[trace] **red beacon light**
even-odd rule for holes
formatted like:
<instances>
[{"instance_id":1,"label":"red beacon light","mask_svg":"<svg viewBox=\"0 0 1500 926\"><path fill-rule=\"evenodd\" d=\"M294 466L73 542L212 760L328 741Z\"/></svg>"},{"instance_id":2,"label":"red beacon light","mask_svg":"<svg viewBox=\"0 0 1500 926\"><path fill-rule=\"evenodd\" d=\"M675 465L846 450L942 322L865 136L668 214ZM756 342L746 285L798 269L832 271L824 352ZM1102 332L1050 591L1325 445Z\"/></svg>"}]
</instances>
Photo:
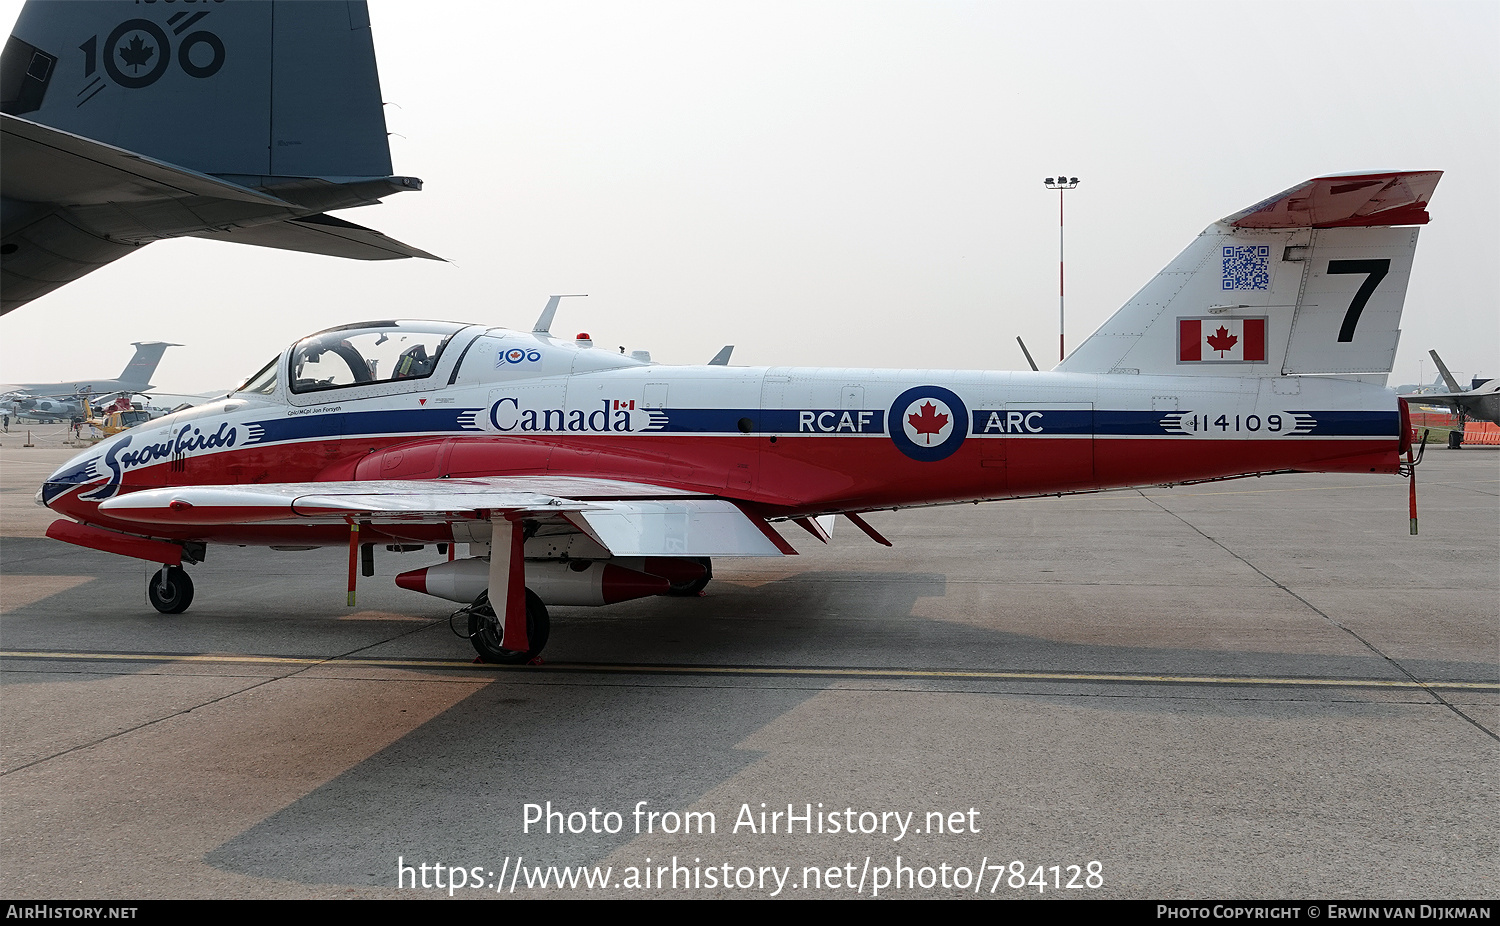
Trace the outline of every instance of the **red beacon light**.
<instances>
[{"instance_id":1,"label":"red beacon light","mask_svg":"<svg viewBox=\"0 0 1500 926\"><path fill-rule=\"evenodd\" d=\"M576 345L581 348L590 348L593 346L591 336L586 332L581 332L576 335L575 341Z\"/></svg>"}]
</instances>

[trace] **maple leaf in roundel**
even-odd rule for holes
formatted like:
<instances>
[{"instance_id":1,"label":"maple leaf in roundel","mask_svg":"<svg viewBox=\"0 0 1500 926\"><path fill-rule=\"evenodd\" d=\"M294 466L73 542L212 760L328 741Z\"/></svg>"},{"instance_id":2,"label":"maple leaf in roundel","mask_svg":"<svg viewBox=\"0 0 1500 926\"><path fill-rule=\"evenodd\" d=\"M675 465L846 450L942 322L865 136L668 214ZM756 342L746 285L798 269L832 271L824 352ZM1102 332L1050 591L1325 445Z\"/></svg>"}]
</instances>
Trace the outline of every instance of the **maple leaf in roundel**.
<instances>
[{"instance_id":1,"label":"maple leaf in roundel","mask_svg":"<svg viewBox=\"0 0 1500 926\"><path fill-rule=\"evenodd\" d=\"M935 406L930 401L923 404L917 414L912 414L907 416L908 421L917 434L927 435L926 443L930 445L932 435L939 433L949 423L949 416L945 414L937 414Z\"/></svg>"},{"instance_id":2,"label":"maple leaf in roundel","mask_svg":"<svg viewBox=\"0 0 1500 926\"><path fill-rule=\"evenodd\" d=\"M140 66L146 63L155 52L154 47L145 44L139 34L133 37L127 46L119 49L120 57L125 65L134 67L137 73Z\"/></svg>"},{"instance_id":3,"label":"maple leaf in roundel","mask_svg":"<svg viewBox=\"0 0 1500 926\"><path fill-rule=\"evenodd\" d=\"M1218 351L1222 355L1234 347L1238 340L1237 336L1229 334L1226 327L1221 325L1216 332L1208 336L1206 340L1211 349Z\"/></svg>"}]
</instances>

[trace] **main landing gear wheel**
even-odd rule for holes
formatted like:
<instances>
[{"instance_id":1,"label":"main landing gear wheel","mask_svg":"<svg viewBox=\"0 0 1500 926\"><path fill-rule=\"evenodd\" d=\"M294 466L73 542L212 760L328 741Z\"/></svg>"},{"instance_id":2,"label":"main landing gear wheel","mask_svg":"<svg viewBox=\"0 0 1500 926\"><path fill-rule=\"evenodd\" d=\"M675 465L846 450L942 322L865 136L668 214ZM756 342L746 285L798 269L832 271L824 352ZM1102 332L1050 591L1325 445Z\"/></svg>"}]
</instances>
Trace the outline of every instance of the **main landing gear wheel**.
<instances>
[{"instance_id":1,"label":"main landing gear wheel","mask_svg":"<svg viewBox=\"0 0 1500 926\"><path fill-rule=\"evenodd\" d=\"M705 571L701 577L687 582L672 584L666 594L673 597L695 597L700 595L712 578L712 571L711 558L707 557L692 558L692 561L702 565Z\"/></svg>"},{"instance_id":2,"label":"main landing gear wheel","mask_svg":"<svg viewBox=\"0 0 1500 926\"><path fill-rule=\"evenodd\" d=\"M193 584L185 569L179 566L165 566L148 580L147 594L151 604L160 612L166 614L176 614L184 612L192 602L194 594Z\"/></svg>"},{"instance_id":3,"label":"main landing gear wheel","mask_svg":"<svg viewBox=\"0 0 1500 926\"><path fill-rule=\"evenodd\" d=\"M550 619L544 603L528 588L525 593L527 633L529 648L523 651L503 647L503 624L490 604L487 592L482 593L469 608L468 630L472 644L483 662L498 664L525 664L537 656L545 646L550 632Z\"/></svg>"}]
</instances>

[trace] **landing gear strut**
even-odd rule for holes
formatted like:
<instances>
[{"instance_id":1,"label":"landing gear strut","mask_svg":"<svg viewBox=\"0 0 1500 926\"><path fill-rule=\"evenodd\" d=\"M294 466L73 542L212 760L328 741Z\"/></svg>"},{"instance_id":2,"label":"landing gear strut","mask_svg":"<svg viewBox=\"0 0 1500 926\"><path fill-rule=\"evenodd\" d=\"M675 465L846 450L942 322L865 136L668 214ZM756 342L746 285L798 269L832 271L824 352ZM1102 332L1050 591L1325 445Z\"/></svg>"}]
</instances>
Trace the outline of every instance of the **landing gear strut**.
<instances>
[{"instance_id":1,"label":"landing gear strut","mask_svg":"<svg viewBox=\"0 0 1500 926\"><path fill-rule=\"evenodd\" d=\"M528 589L525 593L526 613L526 632L530 648L524 650L506 649L503 644L503 623L497 617L485 591L467 609L469 638L483 662L499 664L525 664L535 658L545 646L550 632L550 619L545 605L537 595Z\"/></svg>"},{"instance_id":2,"label":"landing gear strut","mask_svg":"<svg viewBox=\"0 0 1500 926\"><path fill-rule=\"evenodd\" d=\"M184 612L192 602L194 593L193 584L185 569L179 566L164 566L148 580L147 593L151 604L160 612L166 614L176 614Z\"/></svg>"}]
</instances>

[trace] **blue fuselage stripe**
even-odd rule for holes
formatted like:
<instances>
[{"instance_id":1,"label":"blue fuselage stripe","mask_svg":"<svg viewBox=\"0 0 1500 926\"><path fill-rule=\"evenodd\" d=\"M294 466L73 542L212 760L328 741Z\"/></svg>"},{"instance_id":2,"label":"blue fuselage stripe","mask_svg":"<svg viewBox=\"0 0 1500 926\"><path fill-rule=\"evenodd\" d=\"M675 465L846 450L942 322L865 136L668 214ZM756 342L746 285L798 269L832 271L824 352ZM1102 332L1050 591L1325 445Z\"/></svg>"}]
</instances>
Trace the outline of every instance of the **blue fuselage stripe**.
<instances>
[{"instance_id":1,"label":"blue fuselage stripe","mask_svg":"<svg viewBox=\"0 0 1500 926\"><path fill-rule=\"evenodd\" d=\"M250 426L263 428L263 435L254 443L270 443L294 440L407 433L454 432L474 432L477 427L464 425L460 419L467 415L472 422L474 414L483 413L478 409L444 408L440 409L407 409L323 414L301 417L291 417L253 422Z\"/></svg>"},{"instance_id":2,"label":"blue fuselage stripe","mask_svg":"<svg viewBox=\"0 0 1500 926\"><path fill-rule=\"evenodd\" d=\"M717 409L669 408L654 410L664 421L635 433L716 434L721 433L749 433L846 435L887 433L886 411L875 409ZM411 433L473 433L484 431L485 409L447 408L333 413L254 422L264 433L250 442L261 444L298 440ZM1163 422L1192 411L1168 411L1012 408L972 410L969 434L975 437L1039 434L1057 435L1154 436L1181 433ZM1392 411L1313 411L1288 413L1312 419L1297 436L1336 436L1395 437L1399 431L1399 413ZM553 429L547 433L567 434L565 430Z\"/></svg>"}]
</instances>

